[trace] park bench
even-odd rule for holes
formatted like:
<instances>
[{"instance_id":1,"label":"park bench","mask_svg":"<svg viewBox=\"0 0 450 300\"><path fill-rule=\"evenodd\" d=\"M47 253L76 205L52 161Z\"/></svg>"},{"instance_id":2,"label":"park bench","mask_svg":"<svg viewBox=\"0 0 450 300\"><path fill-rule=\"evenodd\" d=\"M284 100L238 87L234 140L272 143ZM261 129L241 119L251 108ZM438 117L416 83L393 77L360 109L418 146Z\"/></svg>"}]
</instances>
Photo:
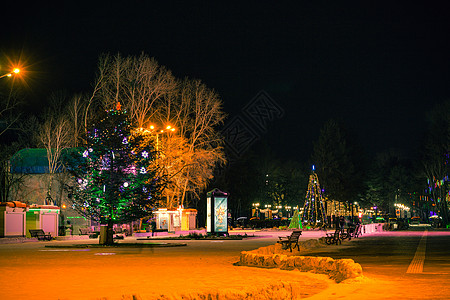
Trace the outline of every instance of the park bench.
<instances>
[{"instance_id":1,"label":"park bench","mask_svg":"<svg viewBox=\"0 0 450 300\"><path fill-rule=\"evenodd\" d=\"M37 238L39 240L45 240L49 241L53 239L51 235L52 234L47 234L41 229L30 229L29 231L32 238Z\"/></svg>"},{"instance_id":2,"label":"park bench","mask_svg":"<svg viewBox=\"0 0 450 300\"><path fill-rule=\"evenodd\" d=\"M160 232L168 232L168 229L165 229L162 228L158 229L154 229L151 231L153 236L154 235L156 236L157 234L155 233Z\"/></svg>"},{"instance_id":3,"label":"park bench","mask_svg":"<svg viewBox=\"0 0 450 300\"><path fill-rule=\"evenodd\" d=\"M330 245L333 244L337 244L335 245L341 244L341 231L338 227L338 229L336 229L334 233L327 233L325 239L326 244Z\"/></svg>"},{"instance_id":4,"label":"park bench","mask_svg":"<svg viewBox=\"0 0 450 300\"><path fill-rule=\"evenodd\" d=\"M283 249L286 250L288 247L292 253L292 248L298 247L297 248L300 252L298 240L302 233L302 231L293 231L291 235L286 237L279 237L279 241L277 241L277 243L281 243Z\"/></svg>"},{"instance_id":5,"label":"park bench","mask_svg":"<svg viewBox=\"0 0 450 300\"><path fill-rule=\"evenodd\" d=\"M99 234L98 232L94 232L90 227L86 227L84 228L79 228L80 235L88 235L90 239L91 238L97 238Z\"/></svg>"},{"instance_id":6,"label":"park bench","mask_svg":"<svg viewBox=\"0 0 450 300\"><path fill-rule=\"evenodd\" d=\"M354 233L355 229L355 227L348 227L346 230L342 229L341 228L341 233L340 238L343 240L347 240L345 239L351 240L352 237Z\"/></svg>"},{"instance_id":7,"label":"park bench","mask_svg":"<svg viewBox=\"0 0 450 300\"><path fill-rule=\"evenodd\" d=\"M356 238L360 236L361 234L362 225L361 224L357 224L355 227L354 225L348 228L347 228L346 232L342 232L341 235L341 239L344 240L346 239L351 240L351 238Z\"/></svg>"}]
</instances>

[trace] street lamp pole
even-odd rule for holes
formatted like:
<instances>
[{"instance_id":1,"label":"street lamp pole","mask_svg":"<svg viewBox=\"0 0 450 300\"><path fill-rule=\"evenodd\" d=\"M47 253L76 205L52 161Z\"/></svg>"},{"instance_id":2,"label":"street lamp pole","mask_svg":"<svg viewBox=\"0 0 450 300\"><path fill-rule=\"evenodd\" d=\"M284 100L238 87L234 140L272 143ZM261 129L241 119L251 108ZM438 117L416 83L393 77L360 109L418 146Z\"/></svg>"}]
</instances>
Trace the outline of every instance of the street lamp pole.
<instances>
[{"instance_id":1,"label":"street lamp pole","mask_svg":"<svg viewBox=\"0 0 450 300\"><path fill-rule=\"evenodd\" d=\"M165 129L162 129L156 132L152 132L156 129L155 128L153 125L150 125L150 131L156 135L156 149L158 153L159 151L159 136L160 134L174 132L176 129L170 125L167 125Z\"/></svg>"}]
</instances>

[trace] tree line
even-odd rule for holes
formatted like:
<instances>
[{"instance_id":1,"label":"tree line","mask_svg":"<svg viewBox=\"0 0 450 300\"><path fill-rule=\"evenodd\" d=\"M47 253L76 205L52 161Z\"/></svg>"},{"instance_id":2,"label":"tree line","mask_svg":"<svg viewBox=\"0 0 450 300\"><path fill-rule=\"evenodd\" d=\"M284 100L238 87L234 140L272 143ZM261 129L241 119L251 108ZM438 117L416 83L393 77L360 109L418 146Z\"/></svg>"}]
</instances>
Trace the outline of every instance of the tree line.
<instances>
[{"instance_id":1,"label":"tree line","mask_svg":"<svg viewBox=\"0 0 450 300\"><path fill-rule=\"evenodd\" d=\"M448 178L450 139L450 101L446 101L430 110L426 116L428 126L420 148L415 157L407 156L399 150L392 149L370 156L365 152L357 137L344 123L333 119L326 121L313 145L311 157L302 161L281 161L271 153L270 149L260 144L235 163L229 166L218 180L216 184L224 186L232 198L231 207L236 216L249 216L250 209L254 203L260 203L260 208L264 208L263 203L275 206L303 207L307 188L308 176L314 163L325 196L329 199L339 201L350 209L356 201L360 207L369 208L373 207L389 216L395 216L395 203L401 203L415 210L414 214L425 220L434 212L442 218L444 224L448 223L449 182Z\"/></svg>"},{"instance_id":2,"label":"tree line","mask_svg":"<svg viewBox=\"0 0 450 300\"><path fill-rule=\"evenodd\" d=\"M369 159L353 133L341 121L327 120L314 143L311 158L300 161L286 161L273 154L268 146L259 145L232 164L226 165L226 157L223 146L223 138L218 130L226 118L222 102L218 94L199 80L187 78L177 79L171 71L147 55L128 56L104 54L99 57L96 77L90 93L72 95L62 92L54 92L48 99L46 109L35 115L24 115L23 95L20 89L2 81L0 118L1 160L0 178L1 190L1 202L13 198L23 181L23 174L10 174L9 169L9 158L21 148L46 148L50 178L47 184L49 199L52 194L52 184L54 180L65 181L67 174L59 172L61 154L64 149L78 147L86 142L86 129L98 119L99 112L114 108L119 102L128 113L134 129L150 130L157 139L158 163L163 166L169 180L159 203L163 207L190 206L198 207L203 205L205 191L213 187L218 187L230 193L229 205L234 217L247 215L254 202L293 207L303 205L310 166L314 164L327 197L350 205L355 202L366 207L375 206L390 214L394 213L394 203L400 202L417 209L417 213L424 218L432 211L437 211L448 224L448 168L450 136L450 102L446 101L430 110L427 116L428 128L417 157L412 159L395 150L390 150ZM151 131L151 125L162 127L169 124L176 129L175 135ZM222 172L214 174L220 165ZM57 198L51 200L60 205Z\"/></svg>"}]
</instances>

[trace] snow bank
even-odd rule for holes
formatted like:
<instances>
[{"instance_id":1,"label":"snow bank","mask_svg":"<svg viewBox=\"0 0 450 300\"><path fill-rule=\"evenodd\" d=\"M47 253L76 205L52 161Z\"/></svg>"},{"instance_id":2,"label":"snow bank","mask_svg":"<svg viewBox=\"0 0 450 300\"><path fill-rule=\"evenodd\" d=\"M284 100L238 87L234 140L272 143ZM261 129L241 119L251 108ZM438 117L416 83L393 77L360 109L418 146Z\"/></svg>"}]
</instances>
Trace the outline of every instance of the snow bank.
<instances>
[{"instance_id":1,"label":"snow bank","mask_svg":"<svg viewBox=\"0 0 450 300\"><path fill-rule=\"evenodd\" d=\"M240 259L238 265L270 268L279 268L283 270L292 270L297 269L303 272L310 272L327 275L338 283L344 280L357 277L362 276L362 268L360 264L356 263L351 259L335 259L328 257L298 256L301 251L319 245L319 241L315 240L309 240L304 242L300 242L300 252L296 248L292 253L288 250L283 250L281 244L276 244L250 251L245 251L241 252Z\"/></svg>"},{"instance_id":2,"label":"snow bank","mask_svg":"<svg viewBox=\"0 0 450 300\"><path fill-rule=\"evenodd\" d=\"M299 282L279 282L262 287L248 287L244 290L228 289L226 288L218 290L206 292L194 292L186 294L161 295L153 299L156 300L176 300L180 299L187 300L209 299L226 300L248 300L285 299L301 299L306 297L309 295L297 287ZM145 298L141 298L137 295L130 296L125 296L120 299L124 300L142 300Z\"/></svg>"}]
</instances>

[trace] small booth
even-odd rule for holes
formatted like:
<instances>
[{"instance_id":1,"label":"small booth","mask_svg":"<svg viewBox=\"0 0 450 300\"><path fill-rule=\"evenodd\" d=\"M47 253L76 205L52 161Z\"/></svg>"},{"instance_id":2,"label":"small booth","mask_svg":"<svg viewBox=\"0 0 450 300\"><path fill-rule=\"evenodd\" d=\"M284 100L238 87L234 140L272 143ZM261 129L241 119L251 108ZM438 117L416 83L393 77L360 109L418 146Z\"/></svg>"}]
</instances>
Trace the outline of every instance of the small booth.
<instances>
[{"instance_id":1,"label":"small booth","mask_svg":"<svg viewBox=\"0 0 450 300\"><path fill-rule=\"evenodd\" d=\"M18 201L14 201L10 202L4 202L0 203L0 237L25 236L26 232L26 211L27 209L26 204Z\"/></svg>"},{"instance_id":2,"label":"small booth","mask_svg":"<svg viewBox=\"0 0 450 300\"><path fill-rule=\"evenodd\" d=\"M186 231L191 230L196 228L196 221L197 209L185 209L181 208L175 209L169 209L161 208L154 212L156 219L156 230L166 230L169 232L182 231Z\"/></svg>"},{"instance_id":3,"label":"small booth","mask_svg":"<svg viewBox=\"0 0 450 300\"><path fill-rule=\"evenodd\" d=\"M197 210L195 209L183 209L182 211L181 226L181 230L184 231L192 230L196 228L197 227L196 224Z\"/></svg>"},{"instance_id":4,"label":"small booth","mask_svg":"<svg viewBox=\"0 0 450 300\"><path fill-rule=\"evenodd\" d=\"M54 237L58 236L59 218L60 208L56 206L48 205L31 205L26 213L26 225L27 231L26 233L27 237L31 237L28 229L42 229L46 233L50 233Z\"/></svg>"}]
</instances>

